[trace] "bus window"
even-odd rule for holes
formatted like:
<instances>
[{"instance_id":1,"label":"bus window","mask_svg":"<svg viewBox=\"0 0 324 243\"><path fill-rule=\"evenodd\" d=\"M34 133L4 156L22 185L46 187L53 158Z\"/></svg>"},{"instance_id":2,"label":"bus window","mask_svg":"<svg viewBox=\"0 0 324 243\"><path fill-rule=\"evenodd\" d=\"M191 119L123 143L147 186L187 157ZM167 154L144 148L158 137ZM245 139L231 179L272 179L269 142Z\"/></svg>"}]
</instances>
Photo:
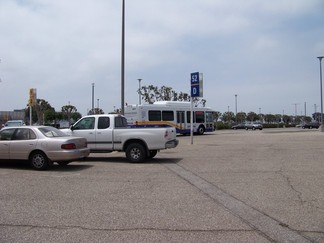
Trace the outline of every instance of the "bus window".
<instances>
[{"instance_id":1,"label":"bus window","mask_svg":"<svg viewBox=\"0 0 324 243\"><path fill-rule=\"evenodd\" d=\"M150 110L148 111L149 121L161 121L161 111L157 110Z\"/></svg>"},{"instance_id":2,"label":"bus window","mask_svg":"<svg viewBox=\"0 0 324 243\"><path fill-rule=\"evenodd\" d=\"M204 123L205 122L204 113L203 111L197 111L195 112L196 118L196 123Z\"/></svg>"},{"instance_id":3,"label":"bus window","mask_svg":"<svg viewBox=\"0 0 324 243\"><path fill-rule=\"evenodd\" d=\"M206 122L213 122L213 112L206 112Z\"/></svg>"},{"instance_id":4,"label":"bus window","mask_svg":"<svg viewBox=\"0 0 324 243\"><path fill-rule=\"evenodd\" d=\"M187 123L190 123L191 121L191 111L187 111ZM195 112L194 111L193 113L194 117L193 121L195 124L196 116Z\"/></svg>"},{"instance_id":5,"label":"bus window","mask_svg":"<svg viewBox=\"0 0 324 243\"><path fill-rule=\"evenodd\" d=\"M184 123L185 121L185 112L183 111L177 111L177 123Z\"/></svg>"},{"instance_id":6,"label":"bus window","mask_svg":"<svg viewBox=\"0 0 324 243\"><path fill-rule=\"evenodd\" d=\"M162 111L162 120L165 121L174 121L174 112L172 111Z\"/></svg>"}]
</instances>

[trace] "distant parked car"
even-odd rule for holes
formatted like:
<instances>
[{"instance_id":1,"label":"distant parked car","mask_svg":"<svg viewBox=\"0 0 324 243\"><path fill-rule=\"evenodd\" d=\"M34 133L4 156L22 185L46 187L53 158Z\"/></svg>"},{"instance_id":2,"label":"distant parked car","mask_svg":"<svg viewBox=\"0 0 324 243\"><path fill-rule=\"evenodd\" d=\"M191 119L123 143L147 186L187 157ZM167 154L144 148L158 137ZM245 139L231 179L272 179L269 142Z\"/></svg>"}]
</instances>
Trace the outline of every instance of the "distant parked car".
<instances>
[{"instance_id":1,"label":"distant parked car","mask_svg":"<svg viewBox=\"0 0 324 243\"><path fill-rule=\"evenodd\" d=\"M262 124L258 123L247 123L245 124L245 128L246 130L250 129L255 130L257 129L262 130L263 128Z\"/></svg>"},{"instance_id":2,"label":"distant parked car","mask_svg":"<svg viewBox=\"0 0 324 243\"><path fill-rule=\"evenodd\" d=\"M302 126L303 129L307 128L310 129L314 128L318 129L320 125L318 122L309 122L311 123L306 123L303 125Z\"/></svg>"},{"instance_id":3,"label":"distant parked car","mask_svg":"<svg viewBox=\"0 0 324 243\"><path fill-rule=\"evenodd\" d=\"M24 126L25 124L23 120L11 120L7 121L4 125L4 127L9 127L20 126Z\"/></svg>"},{"instance_id":4,"label":"distant parked car","mask_svg":"<svg viewBox=\"0 0 324 243\"><path fill-rule=\"evenodd\" d=\"M257 129L262 130L263 128L262 124L258 123L242 123L232 126L232 129L236 130L237 129L244 129L248 130L250 129L255 130Z\"/></svg>"},{"instance_id":5,"label":"distant parked car","mask_svg":"<svg viewBox=\"0 0 324 243\"><path fill-rule=\"evenodd\" d=\"M50 126L21 126L19 127L5 127L0 132L0 159L5 160L11 159L16 160L29 160L32 167L37 170L46 170L53 162L57 162L60 165L66 165L71 162L77 160L87 157L91 151L87 146L87 141L85 138L68 136L60 130Z\"/></svg>"},{"instance_id":6,"label":"distant parked car","mask_svg":"<svg viewBox=\"0 0 324 243\"><path fill-rule=\"evenodd\" d=\"M245 123L242 123L235 125L231 127L231 128L235 130L238 129L245 129Z\"/></svg>"}]
</instances>

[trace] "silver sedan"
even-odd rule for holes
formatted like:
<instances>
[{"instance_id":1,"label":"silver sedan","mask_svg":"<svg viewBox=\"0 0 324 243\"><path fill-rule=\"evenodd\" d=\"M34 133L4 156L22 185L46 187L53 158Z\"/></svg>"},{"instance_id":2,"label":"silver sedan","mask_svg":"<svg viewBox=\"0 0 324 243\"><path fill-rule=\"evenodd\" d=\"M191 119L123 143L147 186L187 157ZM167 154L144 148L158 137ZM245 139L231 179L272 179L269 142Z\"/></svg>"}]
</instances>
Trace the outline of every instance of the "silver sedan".
<instances>
[{"instance_id":1,"label":"silver sedan","mask_svg":"<svg viewBox=\"0 0 324 243\"><path fill-rule=\"evenodd\" d=\"M32 167L37 170L45 170L55 162L56 162L60 165L66 165L71 162L77 160L87 157L91 151L87 146L87 142L85 138L68 136L56 128L48 126L24 126L22 127L11 127L3 128L0 132L0 160L29 160Z\"/></svg>"}]
</instances>

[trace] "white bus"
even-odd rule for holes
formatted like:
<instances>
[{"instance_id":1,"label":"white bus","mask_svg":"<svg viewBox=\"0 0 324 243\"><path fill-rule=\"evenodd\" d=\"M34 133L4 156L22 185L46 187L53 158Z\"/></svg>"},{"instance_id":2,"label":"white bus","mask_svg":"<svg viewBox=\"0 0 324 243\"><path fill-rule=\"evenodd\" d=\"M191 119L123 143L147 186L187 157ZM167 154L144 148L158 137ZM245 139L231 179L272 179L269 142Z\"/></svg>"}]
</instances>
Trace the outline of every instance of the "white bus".
<instances>
[{"instance_id":1,"label":"white bus","mask_svg":"<svg viewBox=\"0 0 324 243\"><path fill-rule=\"evenodd\" d=\"M153 104L133 105L126 105L124 110L124 114L130 127L162 127L171 126L176 128L177 133L184 134L190 134L190 128L191 124L190 120L191 114L190 102L168 101L158 101ZM193 132L200 135L204 134L204 132L210 132L214 131L214 112L211 108L201 107L193 107Z\"/></svg>"}]
</instances>

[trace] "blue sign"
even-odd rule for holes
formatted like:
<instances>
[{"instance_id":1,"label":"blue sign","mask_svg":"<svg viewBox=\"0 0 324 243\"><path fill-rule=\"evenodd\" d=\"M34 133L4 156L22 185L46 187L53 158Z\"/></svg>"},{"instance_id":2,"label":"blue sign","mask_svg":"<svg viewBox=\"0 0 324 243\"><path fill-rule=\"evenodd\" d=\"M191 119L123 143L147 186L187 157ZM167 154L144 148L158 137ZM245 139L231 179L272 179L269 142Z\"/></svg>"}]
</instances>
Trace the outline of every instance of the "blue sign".
<instances>
[{"instance_id":1,"label":"blue sign","mask_svg":"<svg viewBox=\"0 0 324 243\"><path fill-rule=\"evenodd\" d=\"M202 85L202 83L200 81L200 77L199 72L193 72L195 73L191 73L191 97L200 97L202 96L201 92L202 90L202 86L200 90L200 85Z\"/></svg>"},{"instance_id":2,"label":"blue sign","mask_svg":"<svg viewBox=\"0 0 324 243\"><path fill-rule=\"evenodd\" d=\"M191 85L199 85L199 72L194 72L196 73L191 73Z\"/></svg>"},{"instance_id":3,"label":"blue sign","mask_svg":"<svg viewBox=\"0 0 324 243\"><path fill-rule=\"evenodd\" d=\"M199 85L195 85L197 86L191 86L191 97L199 97L200 96L199 93L200 95L199 89Z\"/></svg>"}]
</instances>

